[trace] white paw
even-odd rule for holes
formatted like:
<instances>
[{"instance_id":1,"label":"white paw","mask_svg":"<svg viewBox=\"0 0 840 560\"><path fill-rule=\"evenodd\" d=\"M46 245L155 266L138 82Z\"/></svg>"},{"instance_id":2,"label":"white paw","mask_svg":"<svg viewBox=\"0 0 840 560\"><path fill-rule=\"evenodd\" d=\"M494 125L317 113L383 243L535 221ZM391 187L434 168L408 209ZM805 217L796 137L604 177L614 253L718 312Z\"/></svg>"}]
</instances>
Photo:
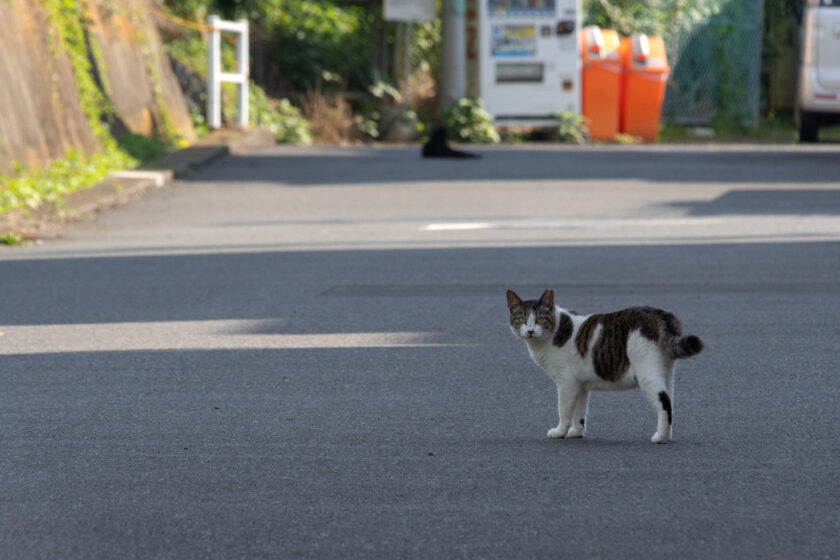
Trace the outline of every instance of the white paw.
<instances>
[{"instance_id":1,"label":"white paw","mask_svg":"<svg viewBox=\"0 0 840 560\"><path fill-rule=\"evenodd\" d=\"M658 444L663 444L668 442L670 438L669 435L664 435L657 432L652 436L651 441Z\"/></svg>"},{"instance_id":2,"label":"white paw","mask_svg":"<svg viewBox=\"0 0 840 560\"><path fill-rule=\"evenodd\" d=\"M553 428L548 431L547 436L550 438L564 438L566 434L566 430L561 430L558 428Z\"/></svg>"},{"instance_id":3,"label":"white paw","mask_svg":"<svg viewBox=\"0 0 840 560\"><path fill-rule=\"evenodd\" d=\"M568 438L582 438L584 434L582 430L578 430L572 429L567 433L565 437Z\"/></svg>"}]
</instances>

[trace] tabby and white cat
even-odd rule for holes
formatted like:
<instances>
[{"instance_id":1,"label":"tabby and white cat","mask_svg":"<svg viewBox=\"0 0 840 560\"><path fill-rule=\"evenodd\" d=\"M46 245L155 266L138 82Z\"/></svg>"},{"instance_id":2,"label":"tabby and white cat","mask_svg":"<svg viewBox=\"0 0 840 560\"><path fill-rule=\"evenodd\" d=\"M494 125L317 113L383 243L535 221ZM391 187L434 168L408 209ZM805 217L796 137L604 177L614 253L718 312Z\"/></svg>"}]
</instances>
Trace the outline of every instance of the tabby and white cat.
<instances>
[{"instance_id":1,"label":"tabby and white cat","mask_svg":"<svg viewBox=\"0 0 840 560\"><path fill-rule=\"evenodd\" d=\"M557 385L559 424L547 432L550 438L583 437L590 390L624 390L638 387L658 412L657 429L651 440L655 443L666 443L671 437L674 360L695 355L703 349L703 341L695 335L682 336L680 322L672 313L650 307L634 307L607 314L581 315L555 306L553 291L547 289L539 300L524 301L512 291L507 290L511 332L526 342L531 356Z\"/></svg>"}]
</instances>

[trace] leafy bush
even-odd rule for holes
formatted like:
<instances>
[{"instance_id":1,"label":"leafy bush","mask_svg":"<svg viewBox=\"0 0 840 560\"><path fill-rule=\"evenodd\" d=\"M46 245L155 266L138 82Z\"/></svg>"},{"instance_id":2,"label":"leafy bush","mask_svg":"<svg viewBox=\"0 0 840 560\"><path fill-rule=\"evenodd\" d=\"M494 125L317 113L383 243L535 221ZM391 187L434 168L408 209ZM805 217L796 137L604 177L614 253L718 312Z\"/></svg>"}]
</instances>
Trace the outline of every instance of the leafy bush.
<instances>
[{"instance_id":1,"label":"leafy bush","mask_svg":"<svg viewBox=\"0 0 840 560\"><path fill-rule=\"evenodd\" d=\"M167 54L175 61L174 68L185 95L194 127L200 133L208 131L204 115L206 103L206 46L203 40L198 36L172 41L166 44ZM311 138L308 123L299 110L286 99L276 100L269 98L263 89L252 80L249 84L249 125L270 128L278 142L307 144L311 142ZM236 111L236 86L232 84L223 84L222 91L223 115L234 115ZM222 68L235 68L235 55L231 47L223 42L222 55ZM200 85L195 84L196 78Z\"/></svg>"},{"instance_id":2,"label":"leafy bush","mask_svg":"<svg viewBox=\"0 0 840 560\"><path fill-rule=\"evenodd\" d=\"M166 151L167 147L165 143L159 139L131 133L127 133L118 139L119 148L128 156L139 162L148 161L162 154Z\"/></svg>"},{"instance_id":3,"label":"leafy bush","mask_svg":"<svg viewBox=\"0 0 840 560\"><path fill-rule=\"evenodd\" d=\"M364 117L358 125L359 130L373 139L388 140L413 140L416 135L418 118L416 112L409 107L400 93L392 84L380 79L372 86L368 88L371 97L362 110Z\"/></svg>"},{"instance_id":4,"label":"leafy bush","mask_svg":"<svg viewBox=\"0 0 840 560\"><path fill-rule=\"evenodd\" d=\"M0 235L0 245L24 245L28 243L23 239L21 235L16 232L10 231L11 232L6 232Z\"/></svg>"},{"instance_id":5,"label":"leafy bush","mask_svg":"<svg viewBox=\"0 0 840 560\"><path fill-rule=\"evenodd\" d=\"M164 43L164 47L169 57L176 60L187 67L194 72L206 79L207 61L207 43L200 37L196 35L187 38L183 38L170 41ZM235 65L235 55L227 42L222 42L222 68L229 68Z\"/></svg>"},{"instance_id":6,"label":"leafy bush","mask_svg":"<svg viewBox=\"0 0 840 560\"><path fill-rule=\"evenodd\" d=\"M324 71L342 75L351 90L363 90L371 81L370 63L373 46L375 42L371 40L381 22L381 10L371 10L348 2L323 0L316 2L308 0L164 0L163 5L172 14L201 21L209 13L218 13L226 19L246 18L251 22L254 62L260 65L259 82L270 91L293 89L302 92L315 88Z\"/></svg>"},{"instance_id":7,"label":"leafy bush","mask_svg":"<svg viewBox=\"0 0 840 560\"><path fill-rule=\"evenodd\" d=\"M309 123L312 135L316 142L326 144L344 144L358 140L359 128L350 105L344 96L325 94L320 86L309 91L302 102L303 111Z\"/></svg>"},{"instance_id":8,"label":"leafy bush","mask_svg":"<svg viewBox=\"0 0 840 560\"><path fill-rule=\"evenodd\" d=\"M686 0L584 0L583 6L584 12L584 25L596 25L604 28L617 30L621 36L628 36L634 33L643 33L660 36L668 36L679 13L687 9Z\"/></svg>"},{"instance_id":9,"label":"leafy bush","mask_svg":"<svg viewBox=\"0 0 840 560\"><path fill-rule=\"evenodd\" d=\"M119 149L112 147L105 152L87 156L76 150L71 149L64 158L58 159L39 169L28 169L18 166L11 177L0 177L0 213L23 208L35 208L43 203L59 204L63 196L94 184L103 179L114 169L135 167L138 163L136 159Z\"/></svg>"},{"instance_id":10,"label":"leafy bush","mask_svg":"<svg viewBox=\"0 0 840 560\"><path fill-rule=\"evenodd\" d=\"M462 98L448 107L444 112L444 119L448 137L456 141L483 144L494 144L500 142L500 137L492 124L492 117L483 107L482 100L475 98Z\"/></svg>"},{"instance_id":11,"label":"leafy bush","mask_svg":"<svg viewBox=\"0 0 840 560\"><path fill-rule=\"evenodd\" d=\"M583 144L587 141L588 131L584 120L582 116L576 113L568 112L563 112L554 116L558 120L558 124L554 132L554 135L557 141L565 143L578 144Z\"/></svg>"},{"instance_id":12,"label":"leafy bush","mask_svg":"<svg viewBox=\"0 0 840 560\"><path fill-rule=\"evenodd\" d=\"M251 81L249 89L249 121L251 126L255 126L269 128L274 134L275 138L278 142L298 144L311 144L311 137L308 123L301 113L299 109L291 104L287 98L277 101L268 98L263 90Z\"/></svg>"},{"instance_id":13,"label":"leafy bush","mask_svg":"<svg viewBox=\"0 0 840 560\"><path fill-rule=\"evenodd\" d=\"M325 71L343 76L346 87L353 90L361 90L369 83L373 25L376 18L360 6L339 5L333 2L314 2L303 0L254 0L248 17L263 30L265 44L260 50L264 57L261 63L265 83L275 87L290 87L298 91L307 91L315 88Z\"/></svg>"}]
</instances>

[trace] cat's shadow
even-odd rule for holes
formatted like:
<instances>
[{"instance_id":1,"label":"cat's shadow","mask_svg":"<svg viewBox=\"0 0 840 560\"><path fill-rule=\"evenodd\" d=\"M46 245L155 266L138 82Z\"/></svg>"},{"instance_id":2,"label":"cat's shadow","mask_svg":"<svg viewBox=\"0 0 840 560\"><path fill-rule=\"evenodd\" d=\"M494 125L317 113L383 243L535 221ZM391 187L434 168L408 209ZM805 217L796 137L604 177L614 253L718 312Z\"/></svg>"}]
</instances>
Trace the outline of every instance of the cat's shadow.
<instances>
[{"instance_id":1,"label":"cat's shadow","mask_svg":"<svg viewBox=\"0 0 840 560\"><path fill-rule=\"evenodd\" d=\"M592 450L601 449L645 449L693 446L691 441L672 441L664 445L656 445L643 438L631 439L610 439L588 436L581 438L556 439L548 438L481 438L476 441L481 446L499 447L522 449L588 449Z\"/></svg>"}]
</instances>

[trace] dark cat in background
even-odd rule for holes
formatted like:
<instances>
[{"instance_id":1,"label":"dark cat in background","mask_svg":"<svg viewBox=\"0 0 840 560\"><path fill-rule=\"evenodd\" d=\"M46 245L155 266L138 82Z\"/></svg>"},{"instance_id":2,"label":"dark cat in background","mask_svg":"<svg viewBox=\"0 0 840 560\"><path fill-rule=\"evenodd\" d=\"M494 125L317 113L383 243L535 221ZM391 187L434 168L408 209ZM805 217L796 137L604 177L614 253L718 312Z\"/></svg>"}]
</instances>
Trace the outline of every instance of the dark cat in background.
<instances>
[{"instance_id":1,"label":"dark cat in background","mask_svg":"<svg viewBox=\"0 0 840 560\"><path fill-rule=\"evenodd\" d=\"M462 151L451 148L448 144L447 139L447 133L445 127L437 127L432 130L430 138L424 145L422 151L423 157L439 157L462 158L481 158L481 155Z\"/></svg>"}]
</instances>

